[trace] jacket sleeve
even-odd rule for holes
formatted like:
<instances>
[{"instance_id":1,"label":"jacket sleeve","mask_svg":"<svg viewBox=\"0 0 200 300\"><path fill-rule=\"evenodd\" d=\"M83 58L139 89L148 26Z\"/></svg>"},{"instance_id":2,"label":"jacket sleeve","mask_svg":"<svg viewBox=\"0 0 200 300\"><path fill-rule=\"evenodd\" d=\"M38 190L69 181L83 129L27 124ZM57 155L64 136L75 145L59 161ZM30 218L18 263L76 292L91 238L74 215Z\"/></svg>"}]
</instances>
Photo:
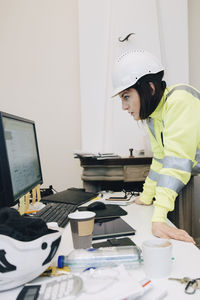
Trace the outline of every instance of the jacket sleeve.
<instances>
[{"instance_id":1,"label":"jacket sleeve","mask_svg":"<svg viewBox=\"0 0 200 300\"><path fill-rule=\"evenodd\" d=\"M163 150L162 150L154 136L150 130L148 128L149 136L150 134L151 146L153 154L152 164L151 164L149 173L147 177L143 186L143 191L140 197L140 199L143 203L147 204L151 204L153 199L155 196L156 189L157 183L159 177L159 173L162 167Z\"/></svg>"},{"instance_id":2,"label":"jacket sleeve","mask_svg":"<svg viewBox=\"0 0 200 300\"><path fill-rule=\"evenodd\" d=\"M140 199L143 203L147 204L151 204L154 197L155 197L155 193L158 179L160 169L162 168L162 163L157 160L155 156L154 156L152 160L152 164L151 164L149 173L147 177L143 186L143 191L140 197Z\"/></svg>"},{"instance_id":3,"label":"jacket sleeve","mask_svg":"<svg viewBox=\"0 0 200 300\"><path fill-rule=\"evenodd\" d=\"M163 165L160 170L159 179L156 187L155 194L156 201L154 203L154 212L152 220L154 222L165 222L166 220L168 211L173 211L175 199L180 191L188 182L191 176L191 170L195 160L195 156L199 139L199 130L200 124L199 120L200 108L199 100L191 95L191 94L183 90L179 90L174 92L167 100L165 105L163 118L164 124L163 136L164 144L164 154Z\"/></svg>"}]
</instances>

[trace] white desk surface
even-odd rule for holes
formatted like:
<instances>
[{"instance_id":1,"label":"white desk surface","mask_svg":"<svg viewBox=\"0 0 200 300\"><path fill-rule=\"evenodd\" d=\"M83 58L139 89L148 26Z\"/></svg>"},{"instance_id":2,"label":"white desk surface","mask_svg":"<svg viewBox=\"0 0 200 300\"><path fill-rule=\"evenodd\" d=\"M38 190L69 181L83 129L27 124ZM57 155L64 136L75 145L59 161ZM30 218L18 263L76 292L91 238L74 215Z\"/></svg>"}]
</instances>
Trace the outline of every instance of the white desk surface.
<instances>
[{"instance_id":1,"label":"white desk surface","mask_svg":"<svg viewBox=\"0 0 200 300\"><path fill-rule=\"evenodd\" d=\"M172 272L170 277L180 278L185 277L196 278L200 277L200 250L195 246L193 244L179 241L171 240L173 247L173 255L174 259ZM128 214L122 217L129 224L136 229L136 234L130 237L140 248L143 241L153 237L151 231L151 219L153 211L153 206L142 206L134 204L134 203L128 206L123 206L123 209L127 210ZM184 293L184 289L185 285L175 281L171 281L167 279L156 279L152 280L153 288L138 299L145 300L155 300L155 295L157 287L160 289L167 290L167 295L162 299L169 300L180 299L182 300L187 299L195 300L200 299L200 289L193 295L188 295ZM56 261L58 255L67 255L72 249L72 241L69 223L63 231L61 243L57 254L54 261ZM0 299L5 300L15 300L21 288L17 288L12 290L4 292L0 292ZM138 280L142 279L145 277L142 265L141 268L135 270Z\"/></svg>"}]
</instances>

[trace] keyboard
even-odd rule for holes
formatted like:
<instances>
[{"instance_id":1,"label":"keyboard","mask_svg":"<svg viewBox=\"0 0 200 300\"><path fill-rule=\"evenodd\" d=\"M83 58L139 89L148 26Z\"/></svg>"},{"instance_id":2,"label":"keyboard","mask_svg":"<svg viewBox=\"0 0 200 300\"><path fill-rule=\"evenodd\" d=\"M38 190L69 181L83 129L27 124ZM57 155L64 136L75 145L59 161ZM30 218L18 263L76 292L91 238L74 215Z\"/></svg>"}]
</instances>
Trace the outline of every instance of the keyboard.
<instances>
[{"instance_id":1,"label":"keyboard","mask_svg":"<svg viewBox=\"0 0 200 300\"><path fill-rule=\"evenodd\" d=\"M33 216L38 217L39 217L45 221L46 223L49 222L57 222L59 227L65 227L69 221L68 216L71 212L73 212L77 209L78 205L62 203L48 203L48 204Z\"/></svg>"}]
</instances>

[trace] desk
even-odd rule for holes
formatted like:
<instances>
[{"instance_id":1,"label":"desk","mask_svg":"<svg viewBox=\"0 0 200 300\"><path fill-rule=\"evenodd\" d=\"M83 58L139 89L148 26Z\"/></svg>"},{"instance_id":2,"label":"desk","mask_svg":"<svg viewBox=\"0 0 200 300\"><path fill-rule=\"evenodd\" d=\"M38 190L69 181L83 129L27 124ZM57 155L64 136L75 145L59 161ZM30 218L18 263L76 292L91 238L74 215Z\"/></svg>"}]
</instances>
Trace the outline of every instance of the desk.
<instances>
[{"instance_id":1,"label":"desk","mask_svg":"<svg viewBox=\"0 0 200 300\"><path fill-rule=\"evenodd\" d=\"M80 163L83 170L81 178L83 182L83 187L89 192L97 192L105 190L107 186L111 190L119 191L126 185L131 185L134 189L133 183L140 184L138 183L143 183L147 175L148 175L150 166L152 159L151 157L128 157L124 158L111 158L107 159L87 158L80 158Z\"/></svg>"},{"instance_id":2,"label":"desk","mask_svg":"<svg viewBox=\"0 0 200 300\"><path fill-rule=\"evenodd\" d=\"M121 191L124 187L136 191L142 191L143 184L148 174L152 158L150 157L128 157L126 158L114 158L99 160L95 158L80 158L80 163L83 169L82 175L83 187L89 192L98 192L102 190L106 190ZM175 202L175 210L168 214L168 218L179 228L186 230L191 235L199 242L199 248L200 246L200 207L199 203L200 187L200 176L192 176L190 181L184 189L180 192L178 197Z\"/></svg>"},{"instance_id":3,"label":"desk","mask_svg":"<svg viewBox=\"0 0 200 300\"><path fill-rule=\"evenodd\" d=\"M175 259L173 263L173 268L172 272L171 277L180 278L185 276L193 278L197 278L200 277L200 250L195 246L193 244L179 241L171 240L173 245L173 256ZM153 212L153 206L143 206L137 205L133 203L127 207L123 206L123 209L127 210L128 214L122 217L124 220L136 229L136 233L135 236L129 236L139 247L141 247L143 241L152 238L153 236L151 232L151 220ZM184 294L184 286L178 282L174 281L170 281L167 279L155 279L151 281L155 287L157 286L162 287L168 291L168 295L163 299L167 300L182 299L180 300L189 299L195 300L200 299L200 290L198 290L194 296ZM66 254L72 246L70 227L67 227L63 234L63 239L60 246L59 253ZM154 296L156 291L156 288L150 291L137 300L155 300ZM135 270L138 280L145 278L144 277L144 272L142 266L140 270ZM68 242L68 245L66 245L66 236L71 238L67 238ZM171 223L169 220L168 222L170 225Z\"/></svg>"},{"instance_id":4,"label":"desk","mask_svg":"<svg viewBox=\"0 0 200 300\"><path fill-rule=\"evenodd\" d=\"M172 240L173 248L173 256L175 259L173 263L173 268L172 272L171 277L181 278L185 276L189 277L194 278L200 277L200 251L197 247L190 243ZM136 244L141 247L143 241L147 239L152 238L151 227L151 219L153 211L153 206L141 206L134 204L132 204L124 208L128 211L128 215L121 217L131 225L137 230L135 236L130 236ZM195 300L200 299L200 290L196 290L196 294L192 295L186 295L184 292L184 286L178 282L174 281L170 281L167 279L152 280L154 288L138 299L143 300L155 300L156 286L168 290L168 295L163 299L167 300L182 299L180 300L189 299ZM63 232L62 237L61 243L57 254L55 258L55 262L58 255L67 255L72 249L72 241L70 227L71 226L67 225ZM0 299L7 300L16 299L16 295L20 292L20 288L0 293ZM135 270L138 280L144 278L143 266L139 269ZM93 299L95 300L95 296Z\"/></svg>"}]
</instances>

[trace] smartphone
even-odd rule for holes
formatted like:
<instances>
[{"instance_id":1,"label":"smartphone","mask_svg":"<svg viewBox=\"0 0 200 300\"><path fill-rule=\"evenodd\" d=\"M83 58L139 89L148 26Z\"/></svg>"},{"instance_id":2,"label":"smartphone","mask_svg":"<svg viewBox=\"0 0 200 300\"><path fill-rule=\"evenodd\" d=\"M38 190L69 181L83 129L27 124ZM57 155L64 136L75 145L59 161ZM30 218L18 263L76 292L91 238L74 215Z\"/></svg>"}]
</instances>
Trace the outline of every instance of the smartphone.
<instances>
[{"instance_id":1,"label":"smartphone","mask_svg":"<svg viewBox=\"0 0 200 300\"><path fill-rule=\"evenodd\" d=\"M136 246L136 245L130 238L126 237L127 238L120 238L116 239L118 238L108 239L108 240L104 242L94 243L92 245L93 248L107 247L126 246Z\"/></svg>"}]
</instances>

